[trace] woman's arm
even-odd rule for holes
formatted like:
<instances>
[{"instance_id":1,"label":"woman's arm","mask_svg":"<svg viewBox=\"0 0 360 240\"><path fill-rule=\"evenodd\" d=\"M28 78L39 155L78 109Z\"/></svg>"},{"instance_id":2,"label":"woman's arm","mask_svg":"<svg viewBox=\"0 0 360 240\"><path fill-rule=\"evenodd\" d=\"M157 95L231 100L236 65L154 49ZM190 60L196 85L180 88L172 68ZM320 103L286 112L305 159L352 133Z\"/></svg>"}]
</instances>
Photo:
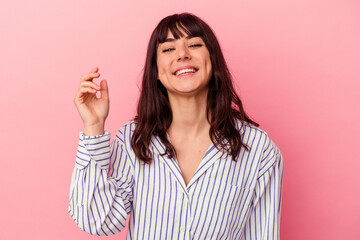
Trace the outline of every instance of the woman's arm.
<instances>
[{"instance_id":1,"label":"woman's arm","mask_svg":"<svg viewBox=\"0 0 360 240\"><path fill-rule=\"evenodd\" d=\"M282 188L283 166L283 162L281 153L274 143L268 138L267 144L264 148L263 157L261 160L257 182L255 188L255 194L252 205L252 212L245 227L244 236L244 240L253 239L257 239L276 240L280 239L280 222L281 206Z\"/></svg>"},{"instance_id":2,"label":"woman's arm","mask_svg":"<svg viewBox=\"0 0 360 240\"><path fill-rule=\"evenodd\" d=\"M69 213L80 228L85 231L93 235L112 235L118 233L125 227L127 214L130 214L133 196L132 190L133 184L133 167L120 140L116 137L110 147L110 134L106 132L104 135L96 136L86 136L80 135L79 145L77 153L75 168L71 179Z\"/></svg>"}]
</instances>

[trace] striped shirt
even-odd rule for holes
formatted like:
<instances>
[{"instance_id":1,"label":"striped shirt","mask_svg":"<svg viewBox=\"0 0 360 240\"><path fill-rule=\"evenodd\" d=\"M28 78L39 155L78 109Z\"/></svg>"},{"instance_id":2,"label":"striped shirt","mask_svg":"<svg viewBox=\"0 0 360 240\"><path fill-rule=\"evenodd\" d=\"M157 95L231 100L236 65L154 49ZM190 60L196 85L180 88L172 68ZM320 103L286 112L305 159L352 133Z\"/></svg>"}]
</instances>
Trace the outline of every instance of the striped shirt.
<instances>
[{"instance_id":1,"label":"striped shirt","mask_svg":"<svg viewBox=\"0 0 360 240\"><path fill-rule=\"evenodd\" d=\"M230 155L223 154L212 143L187 186L184 181L177 160L160 155L165 152L165 147L158 137L153 135L150 146L153 156L152 164L145 164L136 157L131 147L131 139L135 125L134 121L122 126L110 145L110 132L97 136L85 136L81 133L70 189L69 213L81 229L93 235L112 235L118 233L125 227L127 214L131 214L126 239L246 239L279 239L282 184L282 157L280 151L265 132L253 126L238 124L242 139L249 147L249 151L243 148L234 162Z\"/></svg>"}]
</instances>

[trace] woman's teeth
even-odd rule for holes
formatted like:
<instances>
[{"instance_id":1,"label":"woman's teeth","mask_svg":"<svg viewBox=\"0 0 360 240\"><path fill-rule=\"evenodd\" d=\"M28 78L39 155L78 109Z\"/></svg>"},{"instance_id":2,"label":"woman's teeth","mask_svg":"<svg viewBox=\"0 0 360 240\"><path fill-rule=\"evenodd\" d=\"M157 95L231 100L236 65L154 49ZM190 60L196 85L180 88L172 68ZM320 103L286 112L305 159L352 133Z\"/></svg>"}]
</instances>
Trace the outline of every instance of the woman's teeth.
<instances>
[{"instance_id":1,"label":"woman's teeth","mask_svg":"<svg viewBox=\"0 0 360 240\"><path fill-rule=\"evenodd\" d=\"M196 72L197 71L193 68L188 68L190 69L182 69L178 71L177 71L175 75L178 76L182 74L183 74L191 72L192 73Z\"/></svg>"}]
</instances>

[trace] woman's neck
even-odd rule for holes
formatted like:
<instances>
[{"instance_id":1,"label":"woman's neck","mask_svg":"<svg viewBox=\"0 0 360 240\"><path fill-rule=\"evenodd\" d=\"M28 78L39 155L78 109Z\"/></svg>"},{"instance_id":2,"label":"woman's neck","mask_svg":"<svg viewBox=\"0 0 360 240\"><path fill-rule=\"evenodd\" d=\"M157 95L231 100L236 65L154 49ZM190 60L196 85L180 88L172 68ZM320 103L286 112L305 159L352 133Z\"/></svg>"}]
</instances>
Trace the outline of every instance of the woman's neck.
<instances>
[{"instance_id":1,"label":"woman's neck","mask_svg":"<svg viewBox=\"0 0 360 240\"><path fill-rule=\"evenodd\" d=\"M186 135L190 137L195 137L203 133L206 131L208 135L210 127L206 114L207 98L207 91L202 94L198 94L195 96L174 96L169 93L169 100L172 111L172 122L168 130L170 136L175 133L177 135Z\"/></svg>"}]
</instances>

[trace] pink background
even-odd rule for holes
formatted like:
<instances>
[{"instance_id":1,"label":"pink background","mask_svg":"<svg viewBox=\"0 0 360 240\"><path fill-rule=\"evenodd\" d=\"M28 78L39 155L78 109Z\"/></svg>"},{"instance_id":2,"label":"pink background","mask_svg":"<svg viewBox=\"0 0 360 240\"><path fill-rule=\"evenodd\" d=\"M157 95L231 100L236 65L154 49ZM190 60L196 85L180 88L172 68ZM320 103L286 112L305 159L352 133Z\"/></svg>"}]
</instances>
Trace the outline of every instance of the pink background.
<instances>
[{"instance_id":1,"label":"pink background","mask_svg":"<svg viewBox=\"0 0 360 240\"><path fill-rule=\"evenodd\" d=\"M161 18L173 13L189 11L203 18L216 32L248 113L266 130L284 154L284 177L281 225L281 238L286 240L321 239L360 239L360 162L358 157L360 129L359 125L360 111L360 3L356 0L323 1L319 0L287 0L271 1L261 0L225 1L204 0L168 1L156 0L150 1L40 0L24 1L0 1L0 72L1 81L0 108L1 112L0 137L1 158L0 187L0 239L8 240L13 239L99 239L80 230L67 212L70 179L74 164L79 131L83 128L73 101L81 76L97 65L110 87L111 107L106 129L114 135L119 127L134 116L147 43L153 29ZM106 239L125 239L125 231Z\"/></svg>"}]
</instances>

